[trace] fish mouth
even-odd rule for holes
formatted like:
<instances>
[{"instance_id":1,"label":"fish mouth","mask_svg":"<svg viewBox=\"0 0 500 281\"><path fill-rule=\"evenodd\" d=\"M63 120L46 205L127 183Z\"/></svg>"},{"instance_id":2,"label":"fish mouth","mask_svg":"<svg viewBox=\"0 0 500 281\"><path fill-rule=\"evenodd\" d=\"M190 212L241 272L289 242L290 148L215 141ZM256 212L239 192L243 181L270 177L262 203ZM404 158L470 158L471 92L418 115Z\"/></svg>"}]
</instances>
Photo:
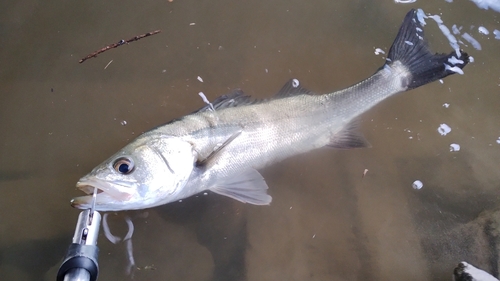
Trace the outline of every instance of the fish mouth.
<instances>
[{"instance_id":1,"label":"fish mouth","mask_svg":"<svg viewBox=\"0 0 500 281\"><path fill-rule=\"evenodd\" d=\"M93 195L95 189L97 189L96 202L96 206L103 205L111 203L122 202L130 200L134 194L132 187L130 184L122 183L116 184L103 181L81 179L78 183L77 181L76 188L88 194L85 196L76 197L71 200L71 205L76 208L83 209L90 208L92 203Z\"/></svg>"}]
</instances>

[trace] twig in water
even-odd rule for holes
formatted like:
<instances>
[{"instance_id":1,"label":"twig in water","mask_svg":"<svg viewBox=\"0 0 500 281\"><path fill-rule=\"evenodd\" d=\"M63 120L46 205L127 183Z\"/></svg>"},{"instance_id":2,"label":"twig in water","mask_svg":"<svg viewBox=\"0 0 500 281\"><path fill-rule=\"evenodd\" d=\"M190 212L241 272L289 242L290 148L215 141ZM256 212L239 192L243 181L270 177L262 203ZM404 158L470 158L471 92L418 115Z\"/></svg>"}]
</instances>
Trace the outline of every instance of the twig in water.
<instances>
[{"instance_id":1,"label":"twig in water","mask_svg":"<svg viewBox=\"0 0 500 281\"><path fill-rule=\"evenodd\" d=\"M161 30L157 30L150 32L136 36L127 40L121 40L118 42L107 46L88 55L80 60L79 59L79 63L82 63L88 59L96 57L99 54L109 50L131 42L136 41L145 37L151 36L161 32Z\"/></svg>"}]
</instances>

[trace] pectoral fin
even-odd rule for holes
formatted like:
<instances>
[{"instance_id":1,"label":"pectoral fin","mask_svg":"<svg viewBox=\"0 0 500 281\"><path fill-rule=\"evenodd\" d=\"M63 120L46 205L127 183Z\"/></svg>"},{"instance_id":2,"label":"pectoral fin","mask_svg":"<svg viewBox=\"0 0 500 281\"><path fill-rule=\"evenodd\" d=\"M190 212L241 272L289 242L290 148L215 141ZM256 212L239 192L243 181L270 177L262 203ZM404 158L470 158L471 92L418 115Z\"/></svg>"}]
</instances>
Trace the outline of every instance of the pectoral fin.
<instances>
[{"instance_id":1,"label":"pectoral fin","mask_svg":"<svg viewBox=\"0 0 500 281\"><path fill-rule=\"evenodd\" d=\"M198 161L196 165L199 166L205 165L210 161L211 161L215 159L217 154L221 151L236 138L243 132L239 131L232 135L223 143L216 147L214 147L213 151L205 158L201 160Z\"/></svg>"},{"instance_id":2,"label":"pectoral fin","mask_svg":"<svg viewBox=\"0 0 500 281\"><path fill-rule=\"evenodd\" d=\"M210 189L212 192L229 197L242 202L257 205L269 205L273 198L267 194L268 187L264 179L259 172L254 169L249 169L233 176L223 179Z\"/></svg>"}]
</instances>

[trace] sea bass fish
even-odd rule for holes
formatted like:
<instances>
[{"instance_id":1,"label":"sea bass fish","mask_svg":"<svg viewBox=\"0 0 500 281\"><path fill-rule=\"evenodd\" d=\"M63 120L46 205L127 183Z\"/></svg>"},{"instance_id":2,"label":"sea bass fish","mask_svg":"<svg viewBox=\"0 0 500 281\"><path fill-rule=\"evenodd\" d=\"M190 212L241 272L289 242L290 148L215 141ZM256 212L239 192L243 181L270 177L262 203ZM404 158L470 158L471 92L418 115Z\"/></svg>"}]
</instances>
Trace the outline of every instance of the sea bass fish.
<instances>
[{"instance_id":1,"label":"sea bass fish","mask_svg":"<svg viewBox=\"0 0 500 281\"><path fill-rule=\"evenodd\" d=\"M357 117L385 99L399 93L416 88L458 72L469 62L469 56L460 50L455 50L449 54L432 54L425 40L422 26L415 10L411 10L406 16L387 57L385 64L370 77L350 87L336 92L319 95L303 88L297 79L290 80L274 97L264 100L253 100L239 89L218 98L212 103L190 114L149 131L141 135L79 180L77 187L89 195L98 188L94 209L101 211L117 211L150 208L179 200L207 190L247 203L259 205L270 204L272 199L267 193L268 186L257 170L292 156L326 146L343 149L365 147L368 143L356 129ZM91 207L92 195L72 198L71 206L82 209Z\"/></svg>"}]
</instances>

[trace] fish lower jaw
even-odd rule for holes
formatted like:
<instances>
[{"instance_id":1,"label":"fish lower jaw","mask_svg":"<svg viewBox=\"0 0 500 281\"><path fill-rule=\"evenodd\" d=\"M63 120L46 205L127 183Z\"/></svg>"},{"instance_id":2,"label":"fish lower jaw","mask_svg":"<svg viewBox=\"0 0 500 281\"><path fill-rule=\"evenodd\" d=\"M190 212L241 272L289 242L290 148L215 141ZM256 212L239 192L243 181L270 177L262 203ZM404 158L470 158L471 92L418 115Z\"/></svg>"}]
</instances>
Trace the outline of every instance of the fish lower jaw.
<instances>
[{"instance_id":1,"label":"fish lower jaw","mask_svg":"<svg viewBox=\"0 0 500 281\"><path fill-rule=\"evenodd\" d=\"M117 188L110 186L105 186L107 187L97 185L89 182L78 182L76 185L77 188L89 195L93 194L95 189L97 189L97 199L101 196L106 195L113 198L117 200L128 200L134 195L130 193L123 191L118 188ZM83 196L86 197L88 196Z\"/></svg>"}]
</instances>

